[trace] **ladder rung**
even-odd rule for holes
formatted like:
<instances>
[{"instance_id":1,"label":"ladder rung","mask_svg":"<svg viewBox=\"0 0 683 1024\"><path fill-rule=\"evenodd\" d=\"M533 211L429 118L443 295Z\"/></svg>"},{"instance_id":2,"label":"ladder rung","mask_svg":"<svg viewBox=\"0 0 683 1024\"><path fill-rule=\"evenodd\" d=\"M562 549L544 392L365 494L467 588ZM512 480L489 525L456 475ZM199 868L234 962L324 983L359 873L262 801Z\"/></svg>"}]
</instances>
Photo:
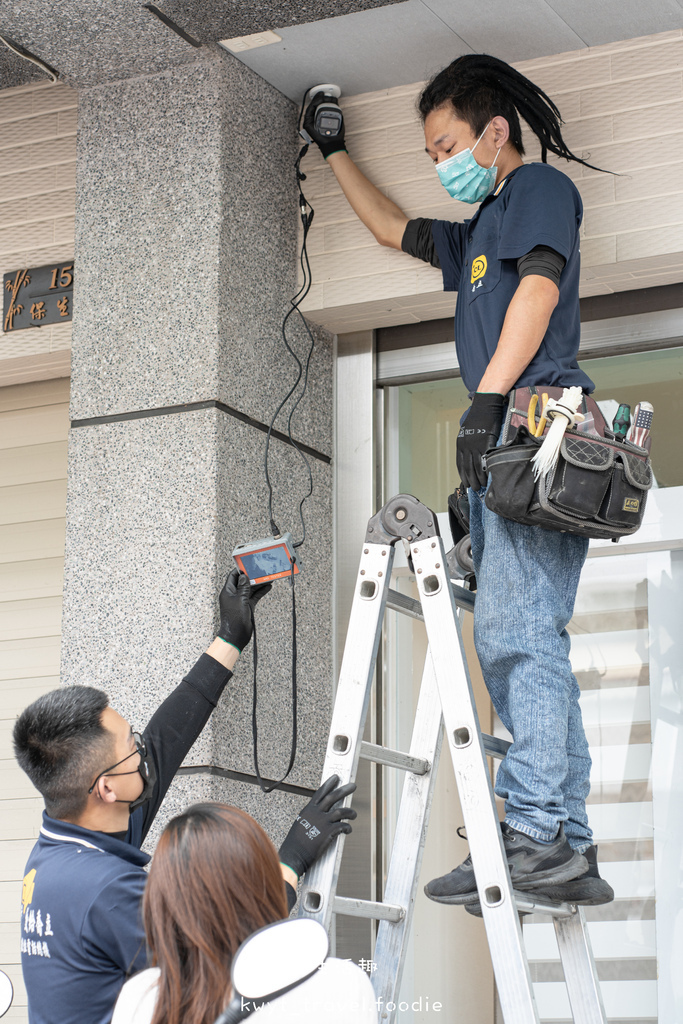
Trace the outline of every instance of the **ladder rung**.
<instances>
[{"instance_id":1,"label":"ladder rung","mask_svg":"<svg viewBox=\"0 0 683 1024\"><path fill-rule=\"evenodd\" d=\"M405 614L419 620L424 621L421 604L419 601L402 594L390 588L387 595L387 607Z\"/></svg>"},{"instance_id":2,"label":"ladder rung","mask_svg":"<svg viewBox=\"0 0 683 1024\"><path fill-rule=\"evenodd\" d=\"M461 586L451 581L451 586L456 606L467 611L473 612L474 608L476 595L475 592L468 590Z\"/></svg>"},{"instance_id":3,"label":"ladder rung","mask_svg":"<svg viewBox=\"0 0 683 1024\"><path fill-rule=\"evenodd\" d=\"M491 756L503 759L511 746L511 742L492 736L488 734L482 733L482 742L486 753Z\"/></svg>"},{"instance_id":4,"label":"ladder rung","mask_svg":"<svg viewBox=\"0 0 683 1024\"><path fill-rule=\"evenodd\" d=\"M335 896L333 903L333 912L347 916L389 921L395 923L401 921L406 916L404 907L376 902Z\"/></svg>"},{"instance_id":5,"label":"ladder rung","mask_svg":"<svg viewBox=\"0 0 683 1024\"><path fill-rule=\"evenodd\" d=\"M387 607L424 622L421 603L419 601L390 588L387 593ZM475 593L465 589L461 586L452 584L452 590L456 606L469 611L473 611L475 600Z\"/></svg>"},{"instance_id":6,"label":"ladder rung","mask_svg":"<svg viewBox=\"0 0 683 1024\"><path fill-rule=\"evenodd\" d=\"M397 751L363 741L360 748L360 757L384 765L412 772L417 775L425 775L430 771L431 765L428 760L416 757Z\"/></svg>"},{"instance_id":7,"label":"ladder rung","mask_svg":"<svg viewBox=\"0 0 683 1024\"><path fill-rule=\"evenodd\" d=\"M513 895L519 912L540 914L556 918L571 918L576 912L576 907L566 903L551 903L540 900L534 900L533 895L529 893L525 894L514 889Z\"/></svg>"}]
</instances>

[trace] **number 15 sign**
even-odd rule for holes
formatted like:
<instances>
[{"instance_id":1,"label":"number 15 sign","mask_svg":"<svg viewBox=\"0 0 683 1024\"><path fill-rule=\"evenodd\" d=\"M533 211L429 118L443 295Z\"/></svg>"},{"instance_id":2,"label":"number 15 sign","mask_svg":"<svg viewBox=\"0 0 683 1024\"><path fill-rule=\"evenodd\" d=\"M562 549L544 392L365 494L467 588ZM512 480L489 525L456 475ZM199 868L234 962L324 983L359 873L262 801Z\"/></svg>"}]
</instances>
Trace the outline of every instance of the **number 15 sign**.
<instances>
[{"instance_id":1,"label":"number 15 sign","mask_svg":"<svg viewBox=\"0 0 683 1024\"><path fill-rule=\"evenodd\" d=\"M72 317L73 289L73 262L28 269L21 269L4 275L3 286L3 328L5 332L69 321Z\"/></svg>"}]
</instances>

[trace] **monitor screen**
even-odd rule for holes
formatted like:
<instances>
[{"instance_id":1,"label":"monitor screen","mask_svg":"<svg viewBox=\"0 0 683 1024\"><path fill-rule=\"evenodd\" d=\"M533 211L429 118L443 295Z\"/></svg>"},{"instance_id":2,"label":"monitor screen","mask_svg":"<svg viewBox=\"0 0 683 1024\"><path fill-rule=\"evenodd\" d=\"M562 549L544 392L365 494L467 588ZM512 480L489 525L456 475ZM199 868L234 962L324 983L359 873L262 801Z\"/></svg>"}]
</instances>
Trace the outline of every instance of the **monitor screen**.
<instances>
[{"instance_id":1,"label":"monitor screen","mask_svg":"<svg viewBox=\"0 0 683 1024\"><path fill-rule=\"evenodd\" d=\"M282 545L261 551L240 555L239 557L247 577L252 581L279 574L285 573L289 574L291 570L291 564L286 547Z\"/></svg>"}]
</instances>

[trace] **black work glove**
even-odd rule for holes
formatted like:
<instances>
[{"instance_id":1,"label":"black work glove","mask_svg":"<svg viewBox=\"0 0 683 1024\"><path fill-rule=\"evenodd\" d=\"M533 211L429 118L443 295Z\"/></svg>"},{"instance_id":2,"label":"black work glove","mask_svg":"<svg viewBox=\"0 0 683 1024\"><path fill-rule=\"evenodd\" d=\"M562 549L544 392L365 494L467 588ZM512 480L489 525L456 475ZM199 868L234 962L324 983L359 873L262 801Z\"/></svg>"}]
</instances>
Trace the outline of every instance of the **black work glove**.
<instances>
[{"instance_id":1,"label":"black work glove","mask_svg":"<svg viewBox=\"0 0 683 1024\"><path fill-rule=\"evenodd\" d=\"M234 569L230 573L219 596L220 614L220 623L218 637L235 647L240 653L249 642L253 633L253 610L260 599L271 590L273 584L251 585L247 576Z\"/></svg>"},{"instance_id":2,"label":"black work glove","mask_svg":"<svg viewBox=\"0 0 683 1024\"><path fill-rule=\"evenodd\" d=\"M472 487L475 491L486 486L487 476L483 461L485 451L497 444L503 419L503 411L505 398L502 394L476 392L466 419L458 434L456 450L457 469L464 487Z\"/></svg>"},{"instance_id":3,"label":"black work glove","mask_svg":"<svg viewBox=\"0 0 683 1024\"><path fill-rule=\"evenodd\" d=\"M335 789L340 779L337 775L333 775L321 785L310 801L300 812L280 848L279 853L280 861L301 877L321 855L333 840L341 833L350 834L353 829L347 819L353 820L358 816L354 808L338 806L348 795L356 790L356 784L352 782Z\"/></svg>"},{"instance_id":4,"label":"black work glove","mask_svg":"<svg viewBox=\"0 0 683 1024\"><path fill-rule=\"evenodd\" d=\"M317 93L310 102L304 115L303 126L316 144L325 159L334 152L346 151L344 135L346 130L343 122L339 133L331 138L316 131L314 124L316 108L323 102L337 102L333 99L327 98L321 93Z\"/></svg>"}]
</instances>

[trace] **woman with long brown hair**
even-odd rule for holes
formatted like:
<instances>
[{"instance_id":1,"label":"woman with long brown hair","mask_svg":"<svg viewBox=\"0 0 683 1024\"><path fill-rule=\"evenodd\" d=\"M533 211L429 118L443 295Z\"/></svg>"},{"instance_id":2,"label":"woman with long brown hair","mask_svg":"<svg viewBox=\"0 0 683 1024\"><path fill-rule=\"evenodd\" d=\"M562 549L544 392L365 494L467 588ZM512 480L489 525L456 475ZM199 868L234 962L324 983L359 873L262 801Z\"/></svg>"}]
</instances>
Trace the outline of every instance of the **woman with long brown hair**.
<instances>
[{"instance_id":1,"label":"woman with long brown hair","mask_svg":"<svg viewBox=\"0 0 683 1024\"><path fill-rule=\"evenodd\" d=\"M154 967L134 976L124 985L111 1024L213 1024L231 998L230 967L239 945L257 929L287 917L285 888L277 853L262 828L246 812L220 803L196 804L169 822L161 837L153 859L143 903L144 925ZM326 1024L353 1020L363 1024L375 1024L377 1016L373 989L367 976L355 964L329 959L322 970L297 988L259 1010L259 1021L277 1022L324 1019Z\"/></svg>"}]
</instances>

